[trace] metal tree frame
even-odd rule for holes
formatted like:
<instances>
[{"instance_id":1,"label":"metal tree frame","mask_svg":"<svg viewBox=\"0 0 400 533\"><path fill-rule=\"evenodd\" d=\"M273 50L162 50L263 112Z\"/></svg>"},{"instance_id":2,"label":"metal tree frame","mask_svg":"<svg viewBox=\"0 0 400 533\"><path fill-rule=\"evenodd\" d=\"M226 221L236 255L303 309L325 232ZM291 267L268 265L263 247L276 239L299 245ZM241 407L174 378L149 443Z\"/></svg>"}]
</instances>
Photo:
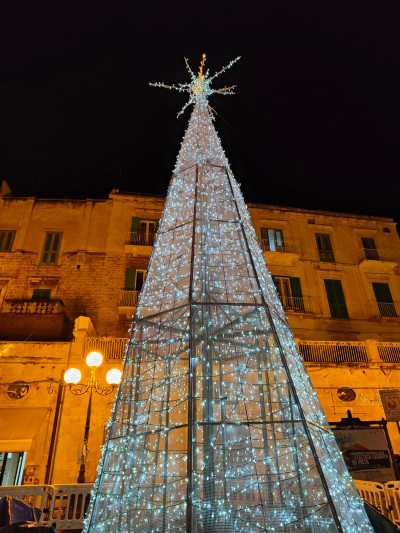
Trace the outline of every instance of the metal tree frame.
<instances>
[{"instance_id":1,"label":"metal tree frame","mask_svg":"<svg viewBox=\"0 0 400 533\"><path fill-rule=\"evenodd\" d=\"M195 105L169 188L166 204L134 320L125 360L124 374L114 407L85 530L91 533L112 532L122 533L189 532L197 533L236 532L372 532L371 528L297 349L238 186L230 170L211 120L206 96L196 86Z\"/></svg>"}]
</instances>

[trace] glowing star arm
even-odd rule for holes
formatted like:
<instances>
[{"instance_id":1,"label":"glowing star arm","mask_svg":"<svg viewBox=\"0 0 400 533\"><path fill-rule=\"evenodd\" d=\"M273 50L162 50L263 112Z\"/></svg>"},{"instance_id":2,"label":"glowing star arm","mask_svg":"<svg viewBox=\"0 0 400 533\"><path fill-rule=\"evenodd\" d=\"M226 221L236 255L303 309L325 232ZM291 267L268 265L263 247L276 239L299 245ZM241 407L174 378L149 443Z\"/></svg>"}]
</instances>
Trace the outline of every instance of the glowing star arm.
<instances>
[{"instance_id":1,"label":"glowing star arm","mask_svg":"<svg viewBox=\"0 0 400 533\"><path fill-rule=\"evenodd\" d=\"M238 57L231 61L228 65L224 66L221 70L214 74L210 79L210 81L211 81L216 78L229 69L238 61L240 60L241 56L238 56Z\"/></svg>"},{"instance_id":2,"label":"glowing star arm","mask_svg":"<svg viewBox=\"0 0 400 533\"><path fill-rule=\"evenodd\" d=\"M222 95L232 95L236 86L224 87L220 89L211 89L211 81L232 67L241 57L237 57L219 71L210 77L208 68L204 74L204 69L206 58L206 54L203 54L197 77L196 76L190 67L188 60L185 58L186 67L190 75L191 79L190 83L174 85L167 85L163 82L150 83L151 86L177 90L179 92L190 92L190 99L177 115L179 117L191 103L195 104L200 101L206 101L207 103L208 96L214 93Z\"/></svg>"},{"instance_id":3,"label":"glowing star arm","mask_svg":"<svg viewBox=\"0 0 400 533\"><path fill-rule=\"evenodd\" d=\"M234 93L234 89L238 86L234 85L233 86L221 88L221 89L214 90L213 92L217 94L230 95L236 94Z\"/></svg>"}]
</instances>

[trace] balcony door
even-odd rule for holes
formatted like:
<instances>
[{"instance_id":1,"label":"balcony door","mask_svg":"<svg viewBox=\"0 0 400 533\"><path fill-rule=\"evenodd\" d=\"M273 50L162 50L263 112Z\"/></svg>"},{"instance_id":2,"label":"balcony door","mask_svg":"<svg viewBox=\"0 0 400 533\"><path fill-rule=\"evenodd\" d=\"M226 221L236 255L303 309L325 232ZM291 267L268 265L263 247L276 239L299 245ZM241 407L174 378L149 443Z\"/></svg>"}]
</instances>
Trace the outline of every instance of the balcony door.
<instances>
[{"instance_id":1,"label":"balcony door","mask_svg":"<svg viewBox=\"0 0 400 533\"><path fill-rule=\"evenodd\" d=\"M364 258L368 260L378 260L380 259L378 251L376 247L375 240L372 238L362 237L362 245L364 254Z\"/></svg>"},{"instance_id":2,"label":"balcony door","mask_svg":"<svg viewBox=\"0 0 400 533\"><path fill-rule=\"evenodd\" d=\"M378 308L381 316L384 317L397 317L396 309L394 304L389 286L387 283L383 283L373 282L372 284Z\"/></svg>"},{"instance_id":3,"label":"balcony door","mask_svg":"<svg viewBox=\"0 0 400 533\"><path fill-rule=\"evenodd\" d=\"M154 239L156 231L156 222L154 221L149 221L141 220L140 223L140 234L141 244L147 246L152 246L154 243Z\"/></svg>"},{"instance_id":4,"label":"balcony door","mask_svg":"<svg viewBox=\"0 0 400 533\"><path fill-rule=\"evenodd\" d=\"M331 242L330 235L328 234L323 234L317 233L315 235L317 246L318 251L321 262L335 262L334 254Z\"/></svg>"},{"instance_id":5,"label":"balcony door","mask_svg":"<svg viewBox=\"0 0 400 533\"><path fill-rule=\"evenodd\" d=\"M285 310L290 310L299 312L304 311L304 303L301 290L300 279L296 277L292 277L274 276L273 279L280 299Z\"/></svg>"},{"instance_id":6,"label":"balcony door","mask_svg":"<svg viewBox=\"0 0 400 533\"><path fill-rule=\"evenodd\" d=\"M133 268L127 268L125 272L125 291L136 291L140 292L141 291L146 273L146 270L139 269Z\"/></svg>"},{"instance_id":7,"label":"balcony door","mask_svg":"<svg viewBox=\"0 0 400 533\"><path fill-rule=\"evenodd\" d=\"M284 252L284 246L283 231L279 229L275 229L261 228L261 235L263 243L263 248L268 251L275 252Z\"/></svg>"},{"instance_id":8,"label":"balcony door","mask_svg":"<svg viewBox=\"0 0 400 533\"><path fill-rule=\"evenodd\" d=\"M349 317L347 307L343 290L341 280L331 279L324 279L324 282L329 306L332 319L333 318L341 318L348 319Z\"/></svg>"},{"instance_id":9,"label":"balcony door","mask_svg":"<svg viewBox=\"0 0 400 533\"><path fill-rule=\"evenodd\" d=\"M129 244L145 246L154 246L155 235L158 227L158 220L152 219L142 219L138 217L132 217L131 230L129 240Z\"/></svg>"}]
</instances>

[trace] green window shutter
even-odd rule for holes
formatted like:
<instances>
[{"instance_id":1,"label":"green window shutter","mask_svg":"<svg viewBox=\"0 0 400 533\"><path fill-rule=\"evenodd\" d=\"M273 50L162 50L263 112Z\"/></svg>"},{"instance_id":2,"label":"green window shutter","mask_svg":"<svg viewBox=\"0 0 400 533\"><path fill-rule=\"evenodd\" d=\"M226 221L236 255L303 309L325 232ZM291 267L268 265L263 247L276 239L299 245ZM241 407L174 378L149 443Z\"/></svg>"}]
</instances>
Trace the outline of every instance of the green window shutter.
<instances>
[{"instance_id":1,"label":"green window shutter","mask_svg":"<svg viewBox=\"0 0 400 533\"><path fill-rule=\"evenodd\" d=\"M261 228L261 239L264 240L264 239L267 240L269 239L268 230L268 228Z\"/></svg>"},{"instance_id":2,"label":"green window shutter","mask_svg":"<svg viewBox=\"0 0 400 533\"><path fill-rule=\"evenodd\" d=\"M324 282L328 301L332 318L349 318L348 312L344 295L341 281L339 280L325 279Z\"/></svg>"},{"instance_id":3,"label":"green window shutter","mask_svg":"<svg viewBox=\"0 0 400 533\"><path fill-rule=\"evenodd\" d=\"M136 288L136 269L134 268L126 268L125 277L125 290L135 290Z\"/></svg>"},{"instance_id":4,"label":"green window shutter","mask_svg":"<svg viewBox=\"0 0 400 533\"><path fill-rule=\"evenodd\" d=\"M290 281L292 296L295 298L302 298L302 292L301 287L300 278L296 277L290 277Z\"/></svg>"},{"instance_id":5,"label":"green window shutter","mask_svg":"<svg viewBox=\"0 0 400 533\"><path fill-rule=\"evenodd\" d=\"M369 249L371 250L376 249L375 239L371 238L362 237L362 244L363 248Z\"/></svg>"},{"instance_id":6,"label":"green window shutter","mask_svg":"<svg viewBox=\"0 0 400 533\"><path fill-rule=\"evenodd\" d=\"M132 232L139 231L140 227L140 223L141 219L137 217L132 217L131 228L131 230Z\"/></svg>"},{"instance_id":7,"label":"green window shutter","mask_svg":"<svg viewBox=\"0 0 400 533\"><path fill-rule=\"evenodd\" d=\"M386 303L393 303L393 301L390 290L389 285L386 283L374 283L376 282L372 283L372 284L375 295L376 300L377 302Z\"/></svg>"},{"instance_id":8,"label":"green window shutter","mask_svg":"<svg viewBox=\"0 0 400 533\"><path fill-rule=\"evenodd\" d=\"M47 301L50 300L51 294L51 289L34 289L32 295L32 300L43 300Z\"/></svg>"}]
</instances>

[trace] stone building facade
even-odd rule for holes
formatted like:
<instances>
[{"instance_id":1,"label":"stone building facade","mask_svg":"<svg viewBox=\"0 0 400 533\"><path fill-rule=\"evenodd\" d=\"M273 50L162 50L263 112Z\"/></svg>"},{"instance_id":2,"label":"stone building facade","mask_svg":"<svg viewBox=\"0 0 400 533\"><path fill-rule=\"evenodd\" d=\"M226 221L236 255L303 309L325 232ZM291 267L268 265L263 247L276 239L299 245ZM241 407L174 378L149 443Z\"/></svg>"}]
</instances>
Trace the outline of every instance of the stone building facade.
<instances>
[{"instance_id":1,"label":"stone building facade","mask_svg":"<svg viewBox=\"0 0 400 533\"><path fill-rule=\"evenodd\" d=\"M130 324L151 253L158 221L162 213L165 198L113 191L107 200L55 200L14 197L7 193L0 198L0 458L1 484L26 483L76 483L89 395L75 396L63 383L62 377L67 368L73 366L80 369L85 380L91 374L85 363L85 354L94 349L103 353L104 363L95 373L102 384L108 369L122 366L122 358ZM353 416L366 420L378 420L385 416L378 391L400 388L400 242L393 219L255 204L248 204L250 214L300 350L329 422L339 421L350 409ZM93 481L113 397L94 394L86 469L86 481ZM399 432L395 423L388 423L395 454L400 452Z\"/></svg>"}]
</instances>

